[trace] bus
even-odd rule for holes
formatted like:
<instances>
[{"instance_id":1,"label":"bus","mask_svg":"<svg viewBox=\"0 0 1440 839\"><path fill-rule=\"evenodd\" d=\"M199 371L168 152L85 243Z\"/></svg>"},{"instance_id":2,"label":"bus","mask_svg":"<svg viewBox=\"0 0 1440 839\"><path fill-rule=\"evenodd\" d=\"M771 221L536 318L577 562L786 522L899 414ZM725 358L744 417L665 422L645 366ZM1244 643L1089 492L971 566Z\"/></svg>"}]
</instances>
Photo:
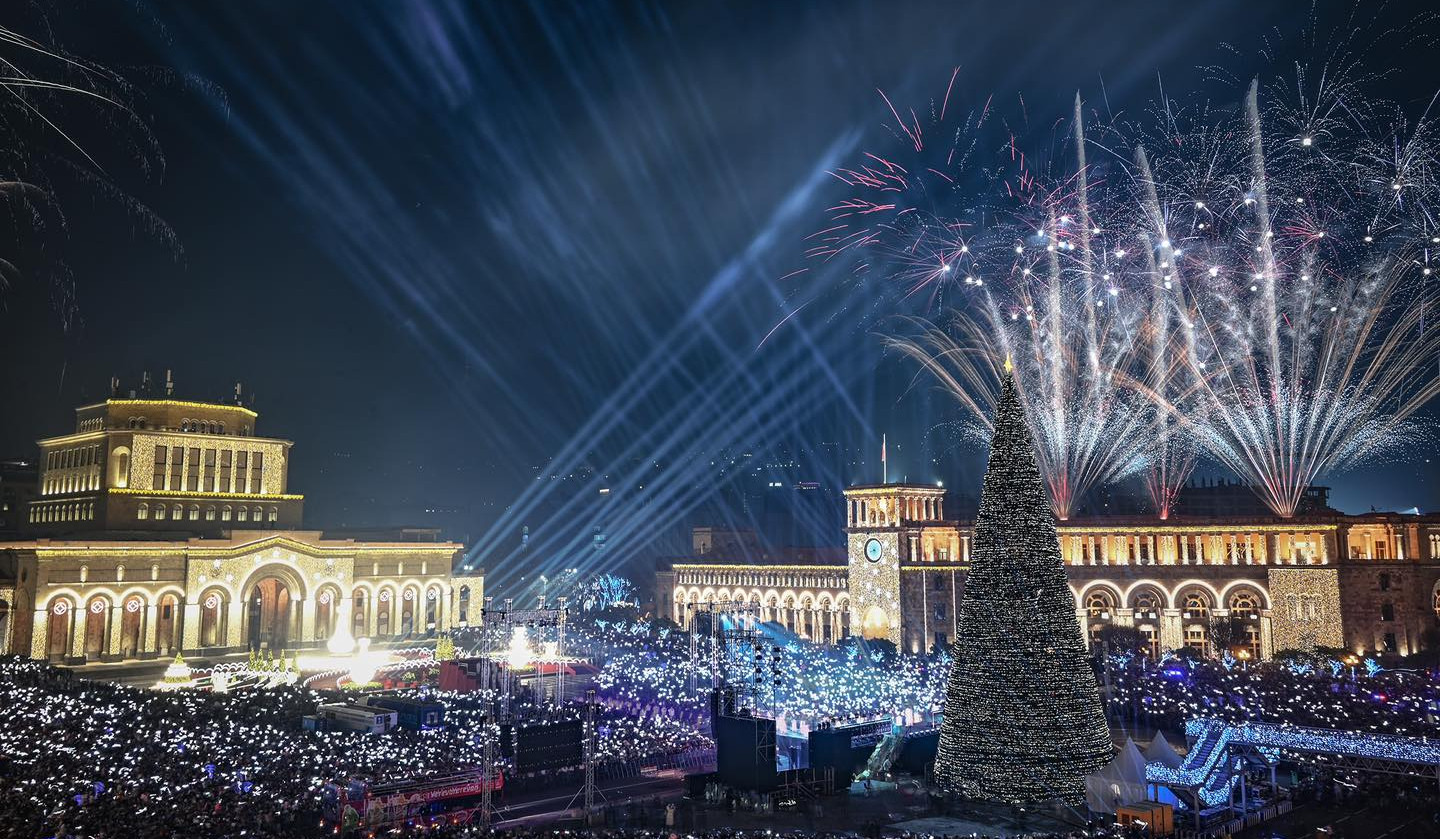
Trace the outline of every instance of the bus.
<instances>
[{"instance_id":1,"label":"bus","mask_svg":"<svg viewBox=\"0 0 1440 839\"><path fill-rule=\"evenodd\" d=\"M479 814L486 785L483 771L477 769L449 775L375 783L363 777L352 777L346 781L328 783L321 792L324 817L347 831L359 827L374 829L414 824L467 823ZM494 799L491 805L498 806L504 776L498 771L489 784Z\"/></svg>"}]
</instances>

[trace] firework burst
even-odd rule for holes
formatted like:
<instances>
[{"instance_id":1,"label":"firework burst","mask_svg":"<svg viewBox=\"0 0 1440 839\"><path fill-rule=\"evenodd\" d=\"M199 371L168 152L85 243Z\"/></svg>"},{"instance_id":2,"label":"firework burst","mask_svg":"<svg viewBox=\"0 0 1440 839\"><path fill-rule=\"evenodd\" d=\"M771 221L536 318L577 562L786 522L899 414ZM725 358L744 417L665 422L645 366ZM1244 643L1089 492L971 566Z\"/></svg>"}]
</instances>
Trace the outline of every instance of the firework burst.
<instances>
[{"instance_id":1,"label":"firework burst","mask_svg":"<svg viewBox=\"0 0 1440 839\"><path fill-rule=\"evenodd\" d=\"M953 288L948 330L922 325L918 334L889 342L935 374L981 435L997 390L1000 360L1012 358L1057 514L1066 518L1089 490L1140 473L1162 518L1201 456L1211 457L1246 480L1277 516L1293 516L1306 489L1321 477L1413 446L1427 430L1415 413L1440 391L1440 337L1429 321L1437 300L1430 262L1440 237L1432 210L1437 193L1435 129L1428 111L1412 120L1401 106L1367 95L1387 78L1368 71L1344 39L1320 66L1270 72L1246 84L1211 72L1239 95L1218 106L1203 96L1160 100L1136 117L1109 121L1086 111L1081 102L1037 144L985 107L948 126L955 79L927 125L884 100L902 154L869 155L870 164L837 173L853 193L838 205L814 255L828 259L853 251L863 269L882 263L905 296L924 292L934 306ZM1003 128L998 143L981 140L987 121Z\"/></svg>"}]
</instances>

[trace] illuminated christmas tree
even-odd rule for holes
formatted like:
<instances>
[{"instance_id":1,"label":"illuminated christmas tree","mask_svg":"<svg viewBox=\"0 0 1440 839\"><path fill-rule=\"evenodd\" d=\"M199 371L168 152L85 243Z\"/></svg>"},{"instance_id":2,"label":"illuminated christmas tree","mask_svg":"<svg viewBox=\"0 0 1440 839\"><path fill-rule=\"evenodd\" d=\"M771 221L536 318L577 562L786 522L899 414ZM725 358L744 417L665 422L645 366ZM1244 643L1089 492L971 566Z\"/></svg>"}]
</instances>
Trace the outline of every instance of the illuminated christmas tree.
<instances>
[{"instance_id":1,"label":"illuminated christmas tree","mask_svg":"<svg viewBox=\"0 0 1440 839\"><path fill-rule=\"evenodd\" d=\"M1057 799L1076 805L1084 801L1084 778L1110 761L1113 749L1061 557L1054 518L1035 459L1032 441L1007 363L971 554L971 565L961 602L934 777L941 791L969 798L1001 802L1038 802Z\"/></svg>"}]
</instances>

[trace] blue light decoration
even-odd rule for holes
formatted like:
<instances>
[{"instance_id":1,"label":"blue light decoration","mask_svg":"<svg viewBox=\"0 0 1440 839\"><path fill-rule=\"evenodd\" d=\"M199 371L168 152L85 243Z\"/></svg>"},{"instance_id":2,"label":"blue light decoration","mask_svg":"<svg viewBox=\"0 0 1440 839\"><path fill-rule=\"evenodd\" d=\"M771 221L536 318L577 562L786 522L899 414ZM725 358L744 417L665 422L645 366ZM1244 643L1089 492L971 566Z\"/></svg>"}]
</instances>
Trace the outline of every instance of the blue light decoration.
<instances>
[{"instance_id":1,"label":"blue light decoration","mask_svg":"<svg viewBox=\"0 0 1440 839\"><path fill-rule=\"evenodd\" d=\"M1374 677L1384 669L1380 666L1375 658L1371 657L1364 660L1367 676Z\"/></svg>"},{"instance_id":2,"label":"blue light decoration","mask_svg":"<svg viewBox=\"0 0 1440 839\"><path fill-rule=\"evenodd\" d=\"M1230 746L1256 747L1272 763L1283 751L1389 760L1427 766L1440 766L1440 742L1432 742L1429 738L1299 727L1294 725L1246 722L1231 723L1201 716L1186 723L1186 736L1193 744L1180 767L1171 768L1159 763L1149 763L1146 768L1146 781L1195 790L1208 807L1227 801L1233 776L1219 771L1222 766L1233 767Z\"/></svg>"},{"instance_id":3,"label":"blue light decoration","mask_svg":"<svg viewBox=\"0 0 1440 839\"><path fill-rule=\"evenodd\" d=\"M1331 660L1329 663L1330 670L1333 678L1339 678L1342 676L1345 666L1343 662L1336 660Z\"/></svg>"}]
</instances>

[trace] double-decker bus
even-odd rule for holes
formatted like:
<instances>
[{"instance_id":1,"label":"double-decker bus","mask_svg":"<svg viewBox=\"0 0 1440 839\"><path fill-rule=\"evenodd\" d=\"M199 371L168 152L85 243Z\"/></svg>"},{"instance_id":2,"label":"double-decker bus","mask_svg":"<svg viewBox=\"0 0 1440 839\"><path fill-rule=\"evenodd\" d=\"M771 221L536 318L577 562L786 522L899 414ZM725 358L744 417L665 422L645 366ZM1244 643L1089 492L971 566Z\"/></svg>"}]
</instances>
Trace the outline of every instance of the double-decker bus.
<instances>
[{"instance_id":1,"label":"double-decker bus","mask_svg":"<svg viewBox=\"0 0 1440 839\"><path fill-rule=\"evenodd\" d=\"M376 783L361 777L327 784L322 791L322 806L325 817L347 831L359 827L373 829L412 824L469 823L479 812L487 783L480 769L448 775ZM498 772L488 784L495 795L494 805L498 806L498 795L503 788L503 775Z\"/></svg>"}]
</instances>

